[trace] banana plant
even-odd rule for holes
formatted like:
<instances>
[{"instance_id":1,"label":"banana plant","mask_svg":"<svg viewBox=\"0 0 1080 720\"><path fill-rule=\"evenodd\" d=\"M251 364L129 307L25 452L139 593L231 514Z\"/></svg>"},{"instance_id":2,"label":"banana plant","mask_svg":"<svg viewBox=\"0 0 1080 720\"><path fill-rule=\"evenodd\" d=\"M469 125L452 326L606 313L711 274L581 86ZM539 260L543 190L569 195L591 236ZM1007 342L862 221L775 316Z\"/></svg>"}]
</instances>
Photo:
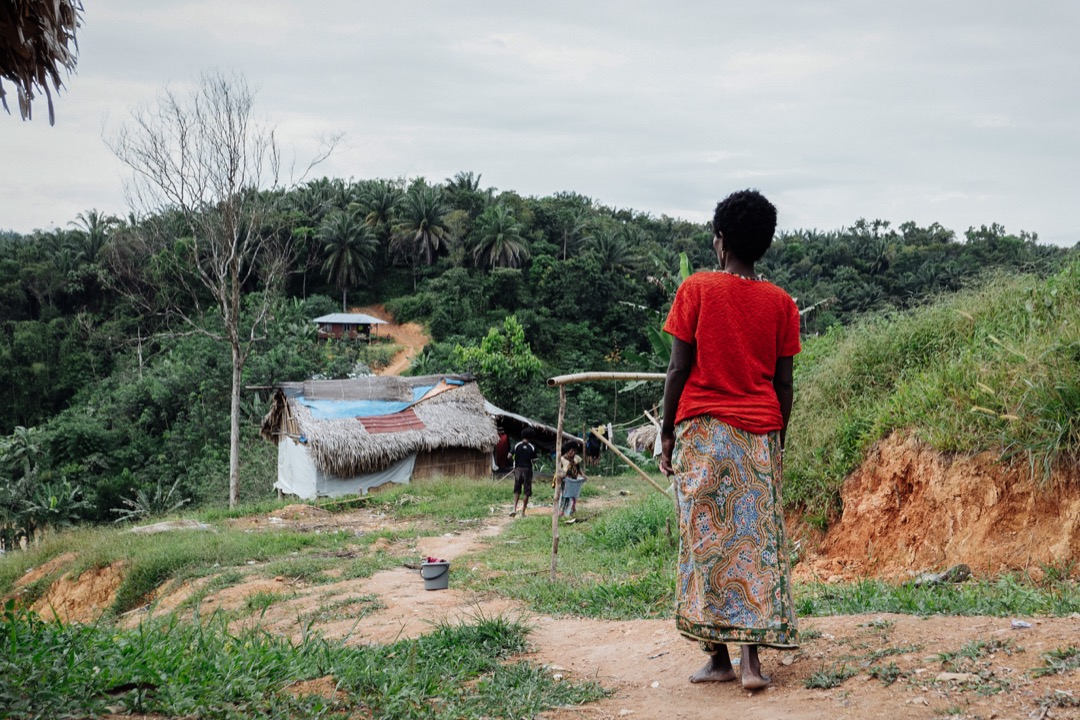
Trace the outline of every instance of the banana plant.
<instances>
[{"instance_id":1,"label":"banana plant","mask_svg":"<svg viewBox=\"0 0 1080 720\"><path fill-rule=\"evenodd\" d=\"M662 326L650 326L646 328L646 334L653 351L653 361L657 365L666 369L670 361L672 345L672 337L662 330ZM680 262L679 284L687 279L693 273L687 254L683 252L679 254Z\"/></svg>"}]
</instances>

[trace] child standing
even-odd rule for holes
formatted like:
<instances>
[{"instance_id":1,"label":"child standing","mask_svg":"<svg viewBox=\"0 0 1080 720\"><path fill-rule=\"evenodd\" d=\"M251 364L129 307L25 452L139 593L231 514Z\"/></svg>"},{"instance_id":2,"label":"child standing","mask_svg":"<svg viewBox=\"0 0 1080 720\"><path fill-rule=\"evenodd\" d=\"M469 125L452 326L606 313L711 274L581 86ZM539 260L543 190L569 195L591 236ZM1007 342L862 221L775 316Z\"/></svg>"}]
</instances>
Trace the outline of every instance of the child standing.
<instances>
[{"instance_id":1,"label":"child standing","mask_svg":"<svg viewBox=\"0 0 1080 720\"><path fill-rule=\"evenodd\" d=\"M577 450L574 446L570 446L561 459L559 465L558 481L562 484L561 488L562 506L561 511L564 516L572 516L576 511L576 504L581 483L585 478L585 474L582 468L582 458L577 455ZM567 480L573 481L568 487Z\"/></svg>"},{"instance_id":2,"label":"child standing","mask_svg":"<svg viewBox=\"0 0 1080 720\"><path fill-rule=\"evenodd\" d=\"M520 497L524 495L521 513L523 517L526 512L529 499L532 493L533 467L533 462L538 455L536 448L531 442L532 432L529 427L522 430L522 440L515 445L511 454L514 460L514 473L515 477L514 490L514 509L510 514L511 518L516 516Z\"/></svg>"}]
</instances>

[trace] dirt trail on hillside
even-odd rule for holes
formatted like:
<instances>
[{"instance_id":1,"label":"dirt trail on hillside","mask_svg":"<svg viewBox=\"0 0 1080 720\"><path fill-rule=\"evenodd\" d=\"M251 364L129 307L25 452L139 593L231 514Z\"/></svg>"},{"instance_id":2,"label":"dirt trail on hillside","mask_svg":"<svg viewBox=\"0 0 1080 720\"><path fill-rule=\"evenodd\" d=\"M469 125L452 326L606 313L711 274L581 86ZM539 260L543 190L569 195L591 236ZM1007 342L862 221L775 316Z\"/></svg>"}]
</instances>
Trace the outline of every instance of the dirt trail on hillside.
<instances>
[{"instance_id":1,"label":"dirt trail on hillside","mask_svg":"<svg viewBox=\"0 0 1080 720\"><path fill-rule=\"evenodd\" d=\"M411 362L431 340L418 323L409 323L397 324L383 304L358 308L352 308L350 312L358 312L367 314L386 321L386 325L378 326L377 332L381 335L389 336L402 348L387 366L375 373L381 376L394 376L401 375L409 366Z\"/></svg>"}]
</instances>

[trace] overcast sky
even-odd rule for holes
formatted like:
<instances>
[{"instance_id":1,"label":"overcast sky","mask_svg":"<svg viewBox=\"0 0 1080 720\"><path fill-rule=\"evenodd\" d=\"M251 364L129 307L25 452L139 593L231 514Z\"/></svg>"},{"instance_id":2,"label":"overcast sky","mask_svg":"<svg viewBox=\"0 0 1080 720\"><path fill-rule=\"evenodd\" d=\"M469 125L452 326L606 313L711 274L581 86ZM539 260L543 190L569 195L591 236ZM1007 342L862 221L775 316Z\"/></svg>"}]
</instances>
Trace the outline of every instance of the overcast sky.
<instances>
[{"instance_id":1,"label":"overcast sky","mask_svg":"<svg viewBox=\"0 0 1080 720\"><path fill-rule=\"evenodd\" d=\"M5 82L14 116L0 115L0 229L64 228L78 213L92 208L124 215L124 171L101 137L168 85L180 89L208 67L242 72L258 91L257 111L279 127L279 138L303 160L323 136L342 132L345 140L318 173L341 178L416 177L439 182L461 170L482 174L481 186L538 196L572 190L610 206L705 221L719 198L736 189L756 186L779 206L781 228L839 229L861 218L941 224L961 235L968 227L998 222L1012 232L1033 231L1044 241L1071 246L1080 240L1080 1L916 1L640 2L621 0L446 2L323 0L86 1L78 67L56 103L57 125L49 128L46 103L37 102L33 122L20 122L11 84Z\"/></svg>"}]
</instances>

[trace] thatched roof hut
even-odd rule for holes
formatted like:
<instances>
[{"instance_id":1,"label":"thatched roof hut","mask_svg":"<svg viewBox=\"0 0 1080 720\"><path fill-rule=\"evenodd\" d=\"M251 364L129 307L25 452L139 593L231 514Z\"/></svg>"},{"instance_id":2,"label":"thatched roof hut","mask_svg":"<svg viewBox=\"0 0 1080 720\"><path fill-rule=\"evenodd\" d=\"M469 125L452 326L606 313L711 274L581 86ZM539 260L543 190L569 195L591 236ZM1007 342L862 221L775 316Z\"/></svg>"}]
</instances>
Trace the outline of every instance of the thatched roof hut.
<instances>
[{"instance_id":1,"label":"thatched roof hut","mask_svg":"<svg viewBox=\"0 0 1080 720\"><path fill-rule=\"evenodd\" d=\"M407 482L409 478L445 475L488 476L492 468L491 454L498 440L495 421L485 410L485 400L471 376L432 376L409 378L374 376L345 380L284 383L277 388L262 426L262 435L279 445L279 489L303 496L361 493L384 482ZM314 495L296 490L310 486L317 488Z\"/></svg>"},{"instance_id":2,"label":"thatched roof hut","mask_svg":"<svg viewBox=\"0 0 1080 720\"><path fill-rule=\"evenodd\" d=\"M0 0L0 103L9 112L2 80L9 80L16 86L21 119L31 119L35 87L44 92L47 98L50 124L54 124L55 119L50 82L57 93L62 86L61 70L71 73L76 66L77 50L76 30L80 26L83 7L80 0Z\"/></svg>"}]
</instances>

